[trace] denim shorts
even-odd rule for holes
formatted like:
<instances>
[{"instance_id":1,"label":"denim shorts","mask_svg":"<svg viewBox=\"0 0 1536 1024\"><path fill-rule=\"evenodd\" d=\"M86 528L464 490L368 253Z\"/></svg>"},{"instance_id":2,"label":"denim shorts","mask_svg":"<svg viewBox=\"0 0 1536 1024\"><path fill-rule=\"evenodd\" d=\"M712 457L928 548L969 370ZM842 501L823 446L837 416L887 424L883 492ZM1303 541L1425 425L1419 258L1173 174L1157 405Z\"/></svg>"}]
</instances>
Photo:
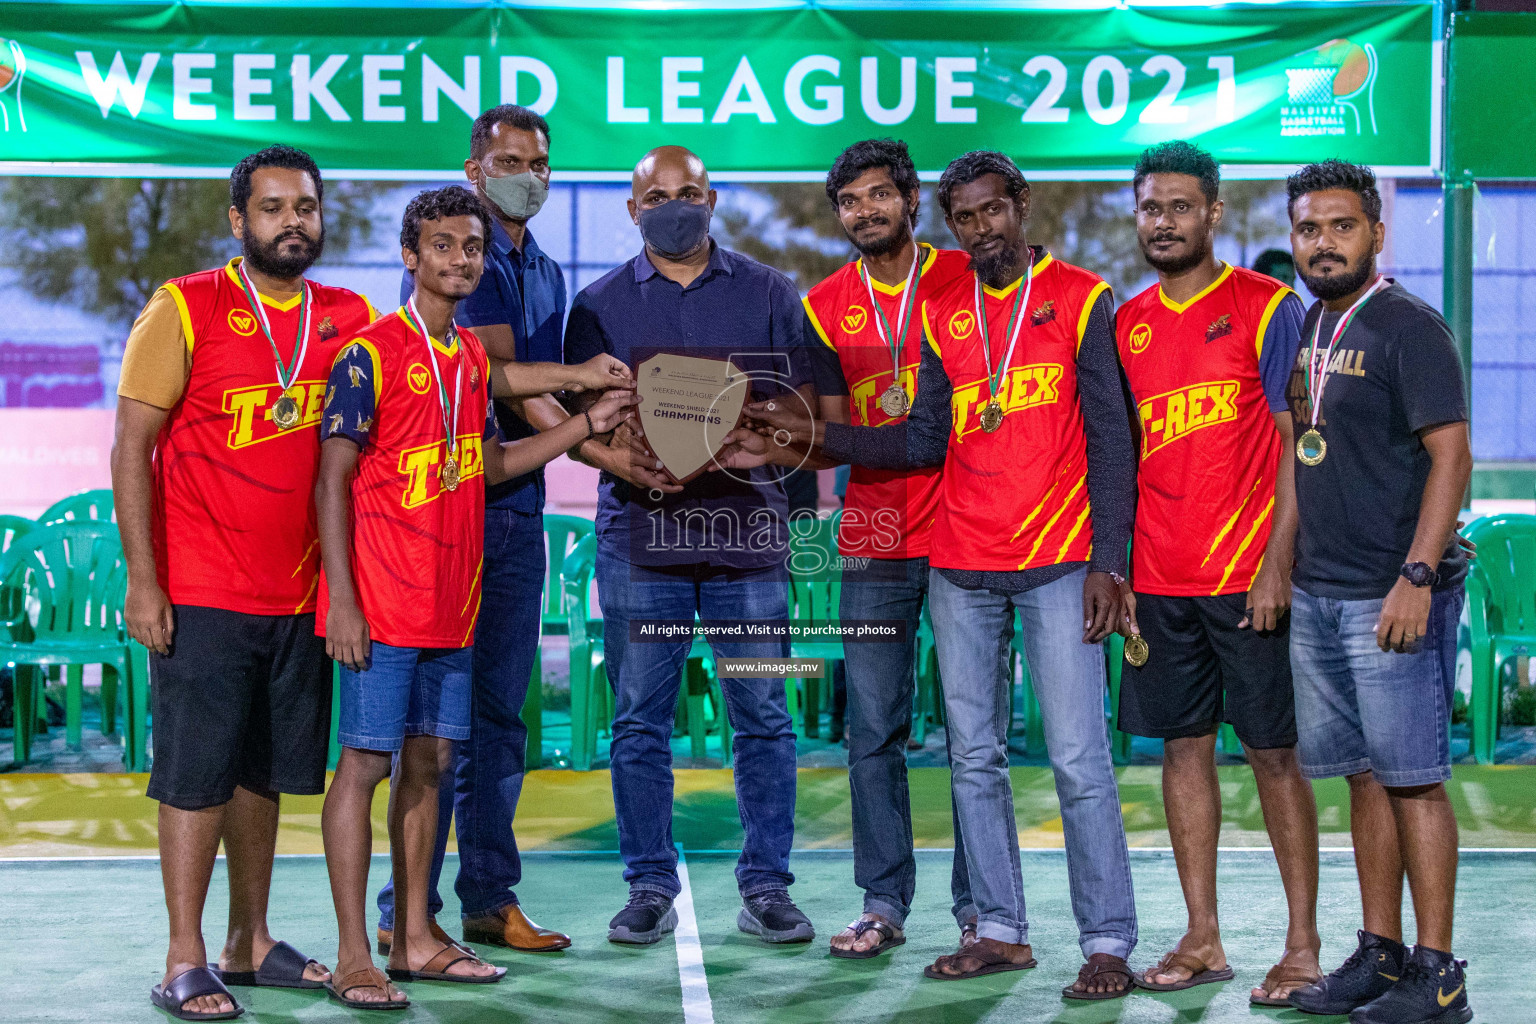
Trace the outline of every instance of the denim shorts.
<instances>
[{"instance_id":1,"label":"denim shorts","mask_svg":"<svg viewBox=\"0 0 1536 1024\"><path fill-rule=\"evenodd\" d=\"M1317 597L1294 587L1291 615L1291 655L1301 767L1308 779L1348 776L1370 771L1381 785L1392 787L1422 786L1450 780L1449 728L1454 681L1458 624L1465 592L1458 586L1433 594L1426 633L1410 653L1383 652L1377 645L1375 631L1383 600L1346 600Z\"/></svg>"},{"instance_id":2,"label":"denim shorts","mask_svg":"<svg viewBox=\"0 0 1536 1024\"><path fill-rule=\"evenodd\" d=\"M470 737L472 677L472 648L430 648L394 647L373 641L368 667L358 673L341 666L340 716L338 738L341 745L357 749L394 752L400 750L406 736L427 735L460 741Z\"/></svg>"}]
</instances>

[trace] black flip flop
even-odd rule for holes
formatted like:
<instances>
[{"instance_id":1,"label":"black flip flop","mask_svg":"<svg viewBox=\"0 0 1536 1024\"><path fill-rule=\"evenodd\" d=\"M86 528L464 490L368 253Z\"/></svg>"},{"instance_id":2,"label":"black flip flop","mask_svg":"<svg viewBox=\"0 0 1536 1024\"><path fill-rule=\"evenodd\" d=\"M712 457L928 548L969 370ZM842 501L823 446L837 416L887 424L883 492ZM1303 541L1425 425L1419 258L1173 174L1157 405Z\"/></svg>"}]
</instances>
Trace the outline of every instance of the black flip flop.
<instances>
[{"instance_id":1,"label":"black flip flop","mask_svg":"<svg viewBox=\"0 0 1536 1024\"><path fill-rule=\"evenodd\" d=\"M208 970L226 985L314 990L323 989L326 983L305 978L304 973L310 963L319 965L319 961L307 957L287 942L278 942L271 949L258 970L241 972L223 970L215 964L208 964Z\"/></svg>"},{"instance_id":2,"label":"black flip flop","mask_svg":"<svg viewBox=\"0 0 1536 1024\"><path fill-rule=\"evenodd\" d=\"M233 1019L243 1015L244 1009L213 973L204 968L194 967L177 976L167 985L155 985L151 990L151 1000L153 1004L178 1019L189 1021L216 1021ZM182 1010L183 1004L194 998L220 995L227 997L235 1009L217 1013Z\"/></svg>"},{"instance_id":3,"label":"black flip flop","mask_svg":"<svg viewBox=\"0 0 1536 1024\"><path fill-rule=\"evenodd\" d=\"M875 957L906 942L904 935L897 935L894 926L882 920L869 921L861 918L848 926L847 930L852 930L856 941L869 931L875 931L881 936L881 940L877 945L866 950L842 949L834 946L830 948L830 955L837 958L856 959L867 959Z\"/></svg>"}]
</instances>

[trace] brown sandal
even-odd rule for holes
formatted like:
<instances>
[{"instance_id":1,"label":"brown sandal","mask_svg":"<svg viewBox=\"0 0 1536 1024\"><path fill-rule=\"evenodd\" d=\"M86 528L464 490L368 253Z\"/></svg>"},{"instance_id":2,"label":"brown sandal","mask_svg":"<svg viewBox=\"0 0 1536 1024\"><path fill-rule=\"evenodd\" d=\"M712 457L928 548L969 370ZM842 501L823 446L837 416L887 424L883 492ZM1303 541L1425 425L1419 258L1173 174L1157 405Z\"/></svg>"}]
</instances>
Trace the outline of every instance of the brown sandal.
<instances>
[{"instance_id":1,"label":"brown sandal","mask_svg":"<svg viewBox=\"0 0 1536 1024\"><path fill-rule=\"evenodd\" d=\"M1006 952L1010 944L987 938L981 938L952 954L941 956L932 964L924 969L924 976L936 980L963 980L1002 972L1023 970L1035 967L1038 961L1031 956L1025 961L1017 961L1010 959ZM946 966L961 968L955 973L947 973L940 969ZM1028 949L1028 945L1020 945L1015 948Z\"/></svg>"},{"instance_id":2,"label":"brown sandal","mask_svg":"<svg viewBox=\"0 0 1536 1024\"><path fill-rule=\"evenodd\" d=\"M464 953L457 945L450 944L445 946L419 970L389 967L387 971L389 978L396 981L434 981L473 984L492 984L500 981L506 975L506 968L496 968L492 974L482 976L448 973L451 967L461 962L485 963L472 953Z\"/></svg>"},{"instance_id":3,"label":"brown sandal","mask_svg":"<svg viewBox=\"0 0 1536 1024\"><path fill-rule=\"evenodd\" d=\"M335 976L325 986L330 996L348 1008L371 1010L395 1010L409 1007L410 1000L402 997L398 1000L367 1001L348 998L347 993L360 989L376 989L387 996L389 992L388 980L374 964L339 977Z\"/></svg>"},{"instance_id":4,"label":"brown sandal","mask_svg":"<svg viewBox=\"0 0 1536 1024\"><path fill-rule=\"evenodd\" d=\"M1198 957L1175 950L1165 955L1156 966L1134 976L1137 985L1149 991L1160 992L1175 992L1206 984L1231 981L1236 975L1230 966L1214 971ZM1158 983L1150 981L1151 977L1166 971L1171 968L1188 971L1191 976L1178 982Z\"/></svg>"},{"instance_id":5,"label":"brown sandal","mask_svg":"<svg viewBox=\"0 0 1536 1024\"><path fill-rule=\"evenodd\" d=\"M876 946L863 950L859 950L851 948L845 949L834 946L830 947L830 955L837 958L858 959L867 959L875 957L894 947L905 943L906 939L896 926L882 919L869 920L861 917L843 930L853 932L855 942L866 933L874 931L880 939Z\"/></svg>"},{"instance_id":6,"label":"brown sandal","mask_svg":"<svg viewBox=\"0 0 1536 1024\"><path fill-rule=\"evenodd\" d=\"M1277 964L1270 969L1259 987L1267 993L1281 986L1293 986L1297 988L1312 984L1318 981L1322 975L1318 973L1292 968L1282 962ZM1270 1007L1290 1007L1289 995L1277 998L1253 996L1250 992L1250 1005Z\"/></svg>"},{"instance_id":7,"label":"brown sandal","mask_svg":"<svg viewBox=\"0 0 1536 1024\"><path fill-rule=\"evenodd\" d=\"M1089 1001L1122 998L1136 987L1136 980L1127 963L1123 958L1104 953L1095 953L1090 956L1080 969L1077 982L1062 989L1062 996L1068 999ZM1119 976L1124 978L1124 984L1121 988L1097 992L1089 991L1087 986L1099 976ZM1080 990L1075 985L1084 986Z\"/></svg>"}]
</instances>

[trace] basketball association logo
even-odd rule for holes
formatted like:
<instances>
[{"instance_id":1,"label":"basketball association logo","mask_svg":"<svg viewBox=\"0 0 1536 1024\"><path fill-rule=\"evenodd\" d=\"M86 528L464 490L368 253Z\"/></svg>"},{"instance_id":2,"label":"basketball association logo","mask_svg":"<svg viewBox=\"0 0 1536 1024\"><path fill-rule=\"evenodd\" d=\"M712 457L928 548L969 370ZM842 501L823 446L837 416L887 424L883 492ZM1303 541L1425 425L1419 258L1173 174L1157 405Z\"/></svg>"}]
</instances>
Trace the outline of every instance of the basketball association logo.
<instances>
[{"instance_id":1,"label":"basketball association logo","mask_svg":"<svg viewBox=\"0 0 1536 1024\"><path fill-rule=\"evenodd\" d=\"M1150 326L1145 323L1139 323L1133 327L1129 339L1129 349L1134 354L1139 354L1145 351L1150 342L1152 334Z\"/></svg>"},{"instance_id":2,"label":"basketball association logo","mask_svg":"<svg viewBox=\"0 0 1536 1024\"><path fill-rule=\"evenodd\" d=\"M227 317L228 326L239 336L248 337L255 334L258 328L258 323L255 316L249 311L236 308L229 311Z\"/></svg>"},{"instance_id":3,"label":"basketball association logo","mask_svg":"<svg viewBox=\"0 0 1536 1024\"><path fill-rule=\"evenodd\" d=\"M408 368L406 376L407 383L411 391L418 395L424 395L428 393L432 379L431 373L427 367L418 362L413 364Z\"/></svg>"},{"instance_id":4,"label":"basketball association logo","mask_svg":"<svg viewBox=\"0 0 1536 1024\"><path fill-rule=\"evenodd\" d=\"M975 325L975 317L969 310L959 310L949 320L948 326L951 336L958 340L968 338Z\"/></svg>"},{"instance_id":5,"label":"basketball association logo","mask_svg":"<svg viewBox=\"0 0 1536 1024\"><path fill-rule=\"evenodd\" d=\"M15 40L0 38L0 130L11 132L11 119L7 100L14 103L18 131L27 132L21 97L22 86L27 70L26 59L21 47Z\"/></svg>"},{"instance_id":6,"label":"basketball association logo","mask_svg":"<svg viewBox=\"0 0 1536 1024\"><path fill-rule=\"evenodd\" d=\"M1368 126L1372 136L1378 133L1374 104L1374 89L1379 73L1379 59L1375 47L1369 42L1362 44L1346 38L1336 38L1305 52L1294 66L1286 67L1287 87L1286 104L1281 107L1281 137L1339 136L1352 129L1355 136L1364 135Z\"/></svg>"},{"instance_id":7,"label":"basketball association logo","mask_svg":"<svg viewBox=\"0 0 1536 1024\"><path fill-rule=\"evenodd\" d=\"M863 329L868 319L868 313L862 306L854 305L847 310L841 324L845 331L850 334L856 333Z\"/></svg>"}]
</instances>

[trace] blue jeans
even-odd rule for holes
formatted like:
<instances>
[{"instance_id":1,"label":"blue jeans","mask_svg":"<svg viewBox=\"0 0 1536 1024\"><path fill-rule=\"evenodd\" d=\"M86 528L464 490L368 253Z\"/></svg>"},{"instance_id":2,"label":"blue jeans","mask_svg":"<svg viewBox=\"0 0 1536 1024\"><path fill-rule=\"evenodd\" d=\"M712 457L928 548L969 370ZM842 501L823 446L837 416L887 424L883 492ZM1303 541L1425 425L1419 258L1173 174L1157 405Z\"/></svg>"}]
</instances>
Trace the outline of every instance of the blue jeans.
<instances>
[{"instance_id":1,"label":"blue jeans","mask_svg":"<svg viewBox=\"0 0 1536 1024\"><path fill-rule=\"evenodd\" d=\"M956 872L956 920L977 919L979 936L1011 943L1029 942L1007 750L1010 711L1008 665L1015 607L1019 613L1026 657L1040 708L1063 821L1071 897L1084 957L1100 952L1127 958L1137 942L1137 925L1129 858L1111 755L1105 711L1106 678L1103 648L1082 643L1084 568L1051 583L1017 594L959 588L932 570L929 595L944 693L956 814L964 845L969 884Z\"/></svg>"},{"instance_id":2,"label":"blue jeans","mask_svg":"<svg viewBox=\"0 0 1536 1024\"><path fill-rule=\"evenodd\" d=\"M1383 652L1377 645L1375 631L1383 600L1345 600L1317 597L1293 586L1291 655L1302 771L1309 778L1348 776L1370 771L1383 787L1412 787L1448 781L1451 776L1448 734L1454 683L1458 623L1465 594L1460 585L1432 595L1427 631L1412 653Z\"/></svg>"},{"instance_id":3,"label":"blue jeans","mask_svg":"<svg viewBox=\"0 0 1536 1024\"><path fill-rule=\"evenodd\" d=\"M604 620L604 647L608 676L617 696L609 760L624 878L632 890L652 890L674 898L680 890L672 835L673 787L671 741L681 676L692 641L630 642L630 623L659 619L693 619L787 621L787 576L782 564L749 570L706 565L654 568L634 565L598 549L595 573ZM796 786L795 740L783 678L722 679L728 719L734 732L734 776L740 817L745 835L735 874L743 897L788 887L793 881L788 862L793 839ZM716 657L789 657L789 643L784 639L711 643Z\"/></svg>"},{"instance_id":4,"label":"blue jeans","mask_svg":"<svg viewBox=\"0 0 1536 1024\"><path fill-rule=\"evenodd\" d=\"M406 737L427 735L456 741L470 734L471 653L467 648L399 647L373 641L367 666L360 673L343 666L340 672L338 743L354 749L398 753Z\"/></svg>"},{"instance_id":5,"label":"blue jeans","mask_svg":"<svg viewBox=\"0 0 1536 1024\"><path fill-rule=\"evenodd\" d=\"M870 559L864 568L844 567L841 587L840 620L897 620L905 623L904 642L844 640L848 700L849 776L851 793L855 883L865 892L863 910L902 926L911 908L916 876L907 770L907 744L911 731L914 692L915 640L928 587L928 558ZM964 847L957 831L955 867L963 871Z\"/></svg>"},{"instance_id":6,"label":"blue jeans","mask_svg":"<svg viewBox=\"0 0 1536 1024\"><path fill-rule=\"evenodd\" d=\"M450 822L456 816L460 868L455 885L463 918L488 915L518 901L514 890L521 878L521 862L512 826L524 776L527 729L521 718L539 638L545 568L543 515L487 508L481 606L474 639L470 736L456 745L455 771L444 774L440 795L436 849L430 878L429 911L435 916L443 907L439 886ZM393 928L392 879L378 894L381 929Z\"/></svg>"}]
</instances>

